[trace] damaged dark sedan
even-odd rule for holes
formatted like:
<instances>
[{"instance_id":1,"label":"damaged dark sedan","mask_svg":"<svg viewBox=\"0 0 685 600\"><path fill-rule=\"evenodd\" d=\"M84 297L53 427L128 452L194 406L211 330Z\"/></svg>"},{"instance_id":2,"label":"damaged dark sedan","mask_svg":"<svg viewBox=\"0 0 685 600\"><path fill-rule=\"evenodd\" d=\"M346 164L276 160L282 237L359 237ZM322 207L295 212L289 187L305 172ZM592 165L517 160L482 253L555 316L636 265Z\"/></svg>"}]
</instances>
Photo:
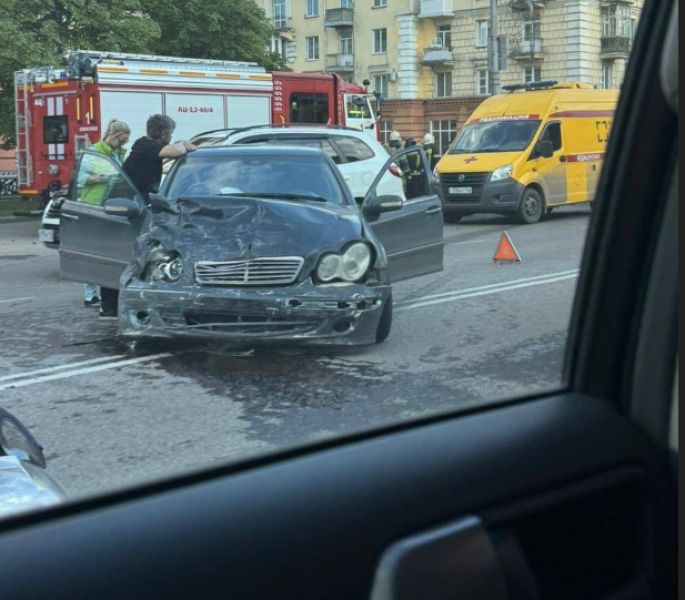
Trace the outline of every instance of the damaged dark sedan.
<instances>
[{"instance_id":1,"label":"damaged dark sedan","mask_svg":"<svg viewBox=\"0 0 685 600\"><path fill-rule=\"evenodd\" d=\"M63 204L60 264L64 277L119 289L118 334L130 339L191 337L234 343L292 343L360 345L382 342L390 332L392 320L392 282L441 270L443 259L441 200L432 191L428 163L420 147L402 151L389 159L361 204L356 202L332 160L319 150L296 147L232 146L201 148L179 160L164 181L161 190L146 202L116 164L101 154L86 152L81 157L72 196ZM405 197L376 195L376 188L394 161L407 161L419 166Z\"/></svg>"}]
</instances>

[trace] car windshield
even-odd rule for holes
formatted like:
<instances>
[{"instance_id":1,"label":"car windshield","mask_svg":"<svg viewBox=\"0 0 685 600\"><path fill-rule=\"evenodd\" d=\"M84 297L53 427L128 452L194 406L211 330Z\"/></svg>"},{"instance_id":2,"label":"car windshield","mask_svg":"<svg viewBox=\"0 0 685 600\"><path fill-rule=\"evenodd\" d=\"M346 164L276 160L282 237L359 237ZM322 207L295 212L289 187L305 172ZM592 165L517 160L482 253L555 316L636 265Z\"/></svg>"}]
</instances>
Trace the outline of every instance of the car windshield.
<instances>
[{"instance_id":1,"label":"car windshield","mask_svg":"<svg viewBox=\"0 0 685 600\"><path fill-rule=\"evenodd\" d=\"M190 155L177 169L164 193L169 197L178 197L186 195L248 195L292 199L309 197L319 200L323 199L332 204L341 204L345 201L343 192L331 168L321 156L291 156L266 154L250 156L205 155Z\"/></svg>"},{"instance_id":2,"label":"car windshield","mask_svg":"<svg viewBox=\"0 0 685 600\"><path fill-rule=\"evenodd\" d=\"M540 124L540 120L521 120L519 121L499 121L485 122L466 125L449 149L450 154L497 152L521 151L529 145Z\"/></svg>"},{"instance_id":3,"label":"car windshield","mask_svg":"<svg viewBox=\"0 0 685 600\"><path fill-rule=\"evenodd\" d=\"M634 152L633 138L614 115L634 115L638 89L657 107L664 101L640 79L659 73L633 68L633 44L661 39L641 23L644 0L444 0L159 2L89 1L90 11L72 10L77 1L0 1L0 29L5 32L0 64L0 182L0 403L22 421L44 448L48 471L77 499L323 440L326 444L376 428L402 428L407 421L568 388L564 364L580 274L587 233L610 225L596 190L614 190L620 171L604 168L615 150ZM646 15L666 12L668 1L655 0ZM645 116L642 134L649 134L652 115ZM656 221L644 221L641 231L656 230Z\"/></svg>"}]
</instances>

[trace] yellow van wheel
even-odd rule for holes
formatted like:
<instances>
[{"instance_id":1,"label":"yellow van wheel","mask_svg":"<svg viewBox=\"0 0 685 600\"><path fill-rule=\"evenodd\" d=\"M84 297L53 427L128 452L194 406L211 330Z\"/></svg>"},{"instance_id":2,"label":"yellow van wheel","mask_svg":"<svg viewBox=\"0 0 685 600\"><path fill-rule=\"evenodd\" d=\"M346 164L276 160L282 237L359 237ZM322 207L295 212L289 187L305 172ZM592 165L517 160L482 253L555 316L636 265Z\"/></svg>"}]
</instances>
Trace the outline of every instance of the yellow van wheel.
<instances>
[{"instance_id":1,"label":"yellow van wheel","mask_svg":"<svg viewBox=\"0 0 685 600\"><path fill-rule=\"evenodd\" d=\"M517 219L520 223L527 224L533 224L539 222L545 211L545 204L542 194L536 189L532 187L528 187L523 192L517 213Z\"/></svg>"}]
</instances>

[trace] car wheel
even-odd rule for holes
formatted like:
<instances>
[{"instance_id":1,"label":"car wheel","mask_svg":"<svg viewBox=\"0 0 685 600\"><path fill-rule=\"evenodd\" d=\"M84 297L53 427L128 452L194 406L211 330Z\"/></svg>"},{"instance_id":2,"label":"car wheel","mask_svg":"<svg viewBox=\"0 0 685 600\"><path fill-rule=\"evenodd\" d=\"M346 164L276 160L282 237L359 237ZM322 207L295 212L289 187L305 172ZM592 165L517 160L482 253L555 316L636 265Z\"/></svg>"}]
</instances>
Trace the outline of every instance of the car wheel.
<instances>
[{"instance_id":1,"label":"car wheel","mask_svg":"<svg viewBox=\"0 0 685 600\"><path fill-rule=\"evenodd\" d=\"M541 218L545 210L545 204L541 193L534 188L529 187L524 190L517 213L517 219L520 223L527 224L533 224L538 222Z\"/></svg>"},{"instance_id":2,"label":"car wheel","mask_svg":"<svg viewBox=\"0 0 685 600\"><path fill-rule=\"evenodd\" d=\"M389 335L391 330L393 314L393 303L392 292L385 302L378 325L376 335L376 343L382 343Z\"/></svg>"},{"instance_id":3,"label":"car wheel","mask_svg":"<svg viewBox=\"0 0 685 600\"><path fill-rule=\"evenodd\" d=\"M455 224L459 222L464 215L447 212L443 212L443 218L445 223L451 224Z\"/></svg>"}]
</instances>

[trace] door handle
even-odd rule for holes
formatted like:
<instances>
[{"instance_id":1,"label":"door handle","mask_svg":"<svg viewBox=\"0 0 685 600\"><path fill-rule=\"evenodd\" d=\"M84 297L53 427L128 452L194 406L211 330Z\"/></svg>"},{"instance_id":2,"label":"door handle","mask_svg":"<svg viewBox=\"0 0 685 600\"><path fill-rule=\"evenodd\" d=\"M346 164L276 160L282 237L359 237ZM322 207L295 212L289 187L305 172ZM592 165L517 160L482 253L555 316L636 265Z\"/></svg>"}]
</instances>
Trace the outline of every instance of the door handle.
<instances>
[{"instance_id":1,"label":"door handle","mask_svg":"<svg viewBox=\"0 0 685 600\"><path fill-rule=\"evenodd\" d=\"M433 206L425 210L425 214L427 215L431 215L436 214L440 212L441 208L440 206Z\"/></svg>"},{"instance_id":2,"label":"door handle","mask_svg":"<svg viewBox=\"0 0 685 600\"><path fill-rule=\"evenodd\" d=\"M79 219L79 217L78 216L67 213L62 212L61 214L61 218L72 221L78 221Z\"/></svg>"}]
</instances>

